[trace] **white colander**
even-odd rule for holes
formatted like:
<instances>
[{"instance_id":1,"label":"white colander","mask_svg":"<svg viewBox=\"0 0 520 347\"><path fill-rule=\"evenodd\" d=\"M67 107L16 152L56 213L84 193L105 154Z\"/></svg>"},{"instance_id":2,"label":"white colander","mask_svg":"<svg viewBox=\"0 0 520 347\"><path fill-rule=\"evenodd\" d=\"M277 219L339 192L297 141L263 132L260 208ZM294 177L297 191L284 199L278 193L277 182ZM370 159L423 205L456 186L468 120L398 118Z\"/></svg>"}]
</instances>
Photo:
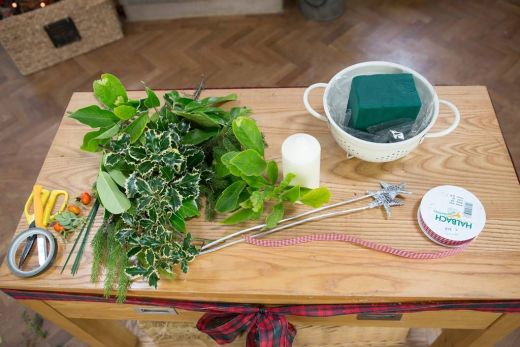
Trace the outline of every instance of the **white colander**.
<instances>
[{"instance_id":1,"label":"white colander","mask_svg":"<svg viewBox=\"0 0 520 347\"><path fill-rule=\"evenodd\" d=\"M394 63L379 61L372 61L356 64L346 68L338 73L327 83L317 83L310 86L304 91L303 102L308 112L315 117L323 121L327 121L332 134L335 140L347 153L348 158L356 157L369 162L387 162L402 158L413 150L427 137L440 137L451 133L458 125L460 121L460 112L452 103L444 100L439 100L434 88L422 75L407 67ZM355 76L362 75L382 74L383 73L409 73L413 75L415 83L422 105L419 114L426 118L424 124L415 136L404 141L389 143L376 143L360 139L344 131L336 122L343 117L346 110L350 91L351 81ZM446 129L435 132L427 133L437 120L439 112L439 103L446 105L454 114L453 123ZM325 116L315 111L310 105L308 99L309 93L316 88L325 88L323 101Z\"/></svg>"}]
</instances>

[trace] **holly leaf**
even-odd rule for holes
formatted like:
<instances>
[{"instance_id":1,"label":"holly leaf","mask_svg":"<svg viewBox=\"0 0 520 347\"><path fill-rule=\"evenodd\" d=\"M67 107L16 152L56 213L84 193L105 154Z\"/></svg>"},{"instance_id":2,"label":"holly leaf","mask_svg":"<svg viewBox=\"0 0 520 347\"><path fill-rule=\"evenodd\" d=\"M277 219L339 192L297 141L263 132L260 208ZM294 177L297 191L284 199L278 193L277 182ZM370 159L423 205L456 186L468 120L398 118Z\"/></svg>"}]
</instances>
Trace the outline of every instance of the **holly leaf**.
<instances>
[{"instance_id":1,"label":"holly leaf","mask_svg":"<svg viewBox=\"0 0 520 347\"><path fill-rule=\"evenodd\" d=\"M140 266L133 266L131 267L127 267L125 270L125 272L128 276L133 277L140 276L144 275L147 271L147 270Z\"/></svg>"},{"instance_id":2,"label":"holly leaf","mask_svg":"<svg viewBox=\"0 0 520 347\"><path fill-rule=\"evenodd\" d=\"M155 166L153 162L150 160L143 160L137 164L136 168L140 175L144 177L148 176L153 170Z\"/></svg>"},{"instance_id":3,"label":"holly leaf","mask_svg":"<svg viewBox=\"0 0 520 347\"><path fill-rule=\"evenodd\" d=\"M228 212L232 211L238 207L239 198L240 194L245 187L246 186L245 182L241 181L237 181L228 186L221 194L217 200L215 206L215 210L219 212Z\"/></svg>"},{"instance_id":4,"label":"holly leaf","mask_svg":"<svg viewBox=\"0 0 520 347\"><path fill-rule=\"evenodd\" d=\"M304 204L316 208L320 207L324 204L329 202L330 198L330 191L325 187L318 187L320 188L313 189L303 195L299 200Z\"/></svg>"},{"instance_id":5,"label":"holly leaf","mask_svg":"<svg viewBox=\"0 0 520 347\"><path fill-rule=\"evenodd\" d=\"M172 212L178 211L181 206L182 202L182 198L178 191L172 187L169 187L167 191L166 198L165 196L168 206Z\"/></svg>"},{"instance_id":6,"label":"holly leaf","mask_svg":"<svg viewBox=\"0 0 520 347\"><path fill-rule=\"evenodd\" d=\"M118 154L116 153L112 153L108 152L110 153L105 153L103 156L103 165L105 169L113 169L123 162L123 161L122 157Z\"/></svg>"},{"instance_id":7,"label":"holly leaf","mask_svg":"<svg viewBox=\"0 0 520 347\"><path fill-rule=\"evenodd\" d=\"M264 144L262 135L256 124L256 123L253 119L246 117L238 117L233 121L232 125L232 129L234 134L237 139L245 149L252 149L256 151L263 156L264 154Z\"/></svg>"},{"instance_id":8,"label":"holly leaf","mask_svg":"<svg viewBox=\"0 0 520 347\"><path fill-rule=\"evenodd\" d=\"M70 117L92 128L105 127L111 127L119 120L114 113L110 111L102 109L96 105L92 105L77 110L70 115Z\"/></svg>"},{"instance_id":9,"label":"holly leaf","mask_svg":"<svg viewBox=\"0 0 520 347\"><path fill-rule=\"evenodd\" d=\"M141 244L130 249L127 253L127 257L130 258L136 255L142 250L142 248Z\"/></svg>"},{"instance_id":10,"label":"holly leaf","mask_svg":"<svg viewBox=\"0 0 520 347\"><path fill-rule=\"evenodd\" d=\"M148 155L143 147L137 146L130 146L130 147L128 150L128 155L133 159L137 161L140 161L146 158L147 158Z\"/></svg>"}]
</instances>

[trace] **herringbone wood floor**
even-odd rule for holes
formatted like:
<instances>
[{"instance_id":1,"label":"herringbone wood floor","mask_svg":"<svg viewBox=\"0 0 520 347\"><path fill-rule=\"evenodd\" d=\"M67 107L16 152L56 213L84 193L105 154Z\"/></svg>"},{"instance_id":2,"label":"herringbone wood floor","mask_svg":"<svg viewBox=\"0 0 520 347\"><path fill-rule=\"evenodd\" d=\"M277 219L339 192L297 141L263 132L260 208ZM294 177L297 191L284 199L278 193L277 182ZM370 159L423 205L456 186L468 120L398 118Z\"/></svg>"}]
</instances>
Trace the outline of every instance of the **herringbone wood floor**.
<instances>
[{"instance_id":1,"label":"herringbone wood floor","mask_svg":"<svg viewBox=\"0 0 520 347\"><path fill-rule=\"evenodd\" d=\"M389 60L407 65L422 73L436 85L487 85L516 167L520 168L520 53L520 0L399 0L347 0L345 15L333 22L321 23L304 20L291 0L283 15L189 19L124 25L125 39L27 77L21 76L5 52L0 48L0 234L0 260L4 255L9 237L21 213L24 201L29 192L72 92L89 90L92 80L107 71L119 75L129 89L142 89L141 79L154 88L194 87L204 73L208 87L304 86L319 81L325 82L343 67L365 60ZM0 309L1 321L10 323L0 325L0 335L6 345L23 345L32 342L23 336L25 325L21 319L19 306L4 297ZM74 340L50 327L51 335L45 340L39 339L35 345L78 344ZM509 346L520 345L518 333L503 344ZM424 345L426 338L417 338L409 343L418 346Z\"/></svg>"}]
</instances>

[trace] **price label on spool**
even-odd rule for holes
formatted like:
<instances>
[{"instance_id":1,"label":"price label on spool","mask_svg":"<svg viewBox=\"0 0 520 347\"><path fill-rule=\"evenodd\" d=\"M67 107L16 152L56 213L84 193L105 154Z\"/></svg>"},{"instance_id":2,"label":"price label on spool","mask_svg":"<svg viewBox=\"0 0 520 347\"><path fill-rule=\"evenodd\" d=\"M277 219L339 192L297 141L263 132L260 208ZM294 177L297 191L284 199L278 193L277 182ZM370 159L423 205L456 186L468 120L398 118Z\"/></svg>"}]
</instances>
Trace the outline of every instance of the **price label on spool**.
<instances>
[{"instance_id":1,"label":"price label on spool","mask_svg":"<svg viewBox=\"0 0 520 347\"><path fill-rule=\"evenodd\" d=\"M479 199L472 193L462 188L448 185L444 185L432 189L423 196L418 212L418 218L419 224L423 232L433 241L441 245L448 247L461 247L473 241L480 233L483 229L486 221L486 216L484 208Z\"/></svg>"}]
</instances>

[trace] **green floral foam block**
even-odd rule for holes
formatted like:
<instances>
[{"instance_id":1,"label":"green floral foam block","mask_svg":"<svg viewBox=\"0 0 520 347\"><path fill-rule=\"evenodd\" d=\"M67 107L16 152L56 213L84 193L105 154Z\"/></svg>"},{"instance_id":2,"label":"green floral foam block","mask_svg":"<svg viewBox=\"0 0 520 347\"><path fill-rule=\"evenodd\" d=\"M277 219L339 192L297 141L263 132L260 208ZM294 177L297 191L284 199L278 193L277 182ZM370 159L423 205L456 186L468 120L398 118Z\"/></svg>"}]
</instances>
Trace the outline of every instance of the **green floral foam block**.
<instances>
[{"instance_id":1,"label":"green floral foam block","mask_svg":"<svg viewBox=\"0 0 520 347\"><path fill-rule=\"evenodd\" d=\"M352 81L347 109L351 110L352 114L348 126L360 130L365 130L371 126L398 119L406 119L415 120L422 104L416 89L414 80L411 74L401 73L403 74L387 74L363 75L354 77Z\"/></svg>"}]
</instances>

